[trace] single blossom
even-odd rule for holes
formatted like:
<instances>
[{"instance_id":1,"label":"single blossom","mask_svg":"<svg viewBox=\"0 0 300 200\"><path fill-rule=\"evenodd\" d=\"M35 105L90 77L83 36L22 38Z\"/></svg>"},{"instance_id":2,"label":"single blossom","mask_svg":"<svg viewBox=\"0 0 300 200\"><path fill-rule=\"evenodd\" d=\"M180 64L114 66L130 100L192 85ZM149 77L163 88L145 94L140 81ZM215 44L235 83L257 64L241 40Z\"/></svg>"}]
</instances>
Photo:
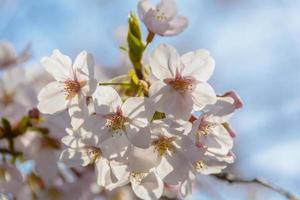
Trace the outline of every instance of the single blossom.
<instances>
[{"instance_id":1,"label":"single blossom","mask_svg":"<svg viewBox=\"0 0 300 200\"><path fill-rule=\"evenodd\" d=\"M89 114L88 106L90 102L90 97L96 88L97 82L94 78L94 62L92 56L85 51L83 51L78 55L73 64L70 58L57 50L54 50L52 56L42 58L41 63L44 68L55 80L44 87L40 92L38 96L39 103L38 107L41 112L47 114L53 114L64 110L68 108L72 120L71 122L73 127L78 128L83 122L84 117Z\"/></svg>"},{"instance_id":2,"label":"single blossom","mask_svg":"<svg viewBox=\"0 0 300 200\"><path fill-rule=\"evenodd\" d=\"M91 164L95 166L95 171L98 185L106 188L110 185L117 181L124 176L126 165L125 165L117 160L118 156L125 152L128 144L126 137L121 136L109 139L103 142L100 142L98 137L82 128L80 128L75 132L70 129L67 129L68 135L62 138L62 142L69 147L61 153L60 161L70 167L86 166ZM120 177L116 176L119 175Z\"/></svg>"},{"instance_id":3,"label":"single blossom","mask_svg":"<svg viewBox=\"0 0 300 200\"><path fill-rule=\"evenodd\" d=\"M0 68L4 68L8 66L9 65L13 64L15 62L17 58L17 54L15 49L13 45L10 43L6 41L0 41Z\"/></svg>"},{"instance_id":4,"label":"single blossom","mask_svg":"<svg viewBox=\"0 0 300 200\"><path fill-rule=\"evenodd\" d=\"M15 67L11 68L5 70L0 76L0 115L5 117L13 121L19 120L22 116L27 114L28 108L35 106L35 95L34 91L31 86L24 77L24 69Z\"/></svg>"},{"instance_id":5,"label":"single blossom","mask_svg":"<svg viewBox=\"0 0 300 200\"><path fill-rule=\"evenodd\" d=\"M42 178L45 184L51 184L54 179L57 178L59 170L57 165L57 161L59 157L59 152L60 142L55 139L49 136L45 136L35 131L27 131L26 133L19 137L15 140L16 148L22 152L23 152L24 158L28 160L34 160L34 168L38 176Z\"/></svg>"},{"instance_id":6,"label":"single blossom","mask_svg":"<svg viewBox=\"0 0 300 200\"><path fill-rule=\"evenodd\" d=\"M214 61L207 50L198 50L194 52L190 52L185 54L180 57L175 48L168 45L164 44L158 46L153 52L150 57L149 62L153 76L153 80L150 87L150 96L154 102L157 110L174 116L179 118L188 119L191 115L192 111L199 111L208 104L214 104L217 100L216 95L212 87L207 82L213 72L215 65Z\"/></svg>"},{"instance_id":7,"label":"single blossom","mask_svg":"<svg viewBox=\"0 0 300 200\"><path fill-rule=\"evenodd\" d=\"M138 12L141 19L144 23L148 29L150 31L155 34L157 34L163 36L173 36L178 34L185 30L185 29L188 25L188 21L186 17L180 16L178 16L176 4L176 0L161 0L160 3L155 6L153 6L150 2L150 0L141 0L138 4Z\"/></svg>"},{"instance_id":8,"label":"single blossom","mask_svg":"<svg viewBox=\"0 0 300 200\"><path fill-rule=\"evenodd\" d=\"M191 125L189 122L179 121L172 119L166 119L162 120L158 120L154 121L150 131L151 131L151 146L147 149L142 149L137 147L133 147L129 155L129 162L128 164L131 170L139 172L148 172L154 168L158 175L164 182L168 184L175 185L186 179L187 174L184 172L188 172L192 166L191 164L185 155L186 150L193 146L193 142L187 135L191 129Z\"/></svg>"},{"instance_id":9,"label":"single blossom","mask_svg":"<svg viewBox=\"0 0 300 200\"><path fill-rule=\"evenodd\" d=\"M127 169L126 173L122 177L121 181L120 181L115 184L113 184L109 187L115 188L124 186L130 183L132 189L136 196L142 199L147 200L158 199L162 196L163 190L163 182L159 177L155 171L145 172L143 172L131 171Z\"/></svg>"},{"instance_id":10,"label":"single blossom","mask_svg":"<svg viewBox=\"0 0 300 200\"><path fill-rule=\"evenodd\" d=\"M94 109L95 113L87 119L83 125L86 129L90 129L93 133L99 136L101 141L103 141L116 135L126 135L131 142L133 144L140 147L148 147L150 142L150 133L146 131L143 131L145 127L147 127L154 113L153 107L148 99L141 97L130 97L123 103L121 98L117 92L112 87L106 86L99 86L93 95Z\"/></svg>"}]
</instances>

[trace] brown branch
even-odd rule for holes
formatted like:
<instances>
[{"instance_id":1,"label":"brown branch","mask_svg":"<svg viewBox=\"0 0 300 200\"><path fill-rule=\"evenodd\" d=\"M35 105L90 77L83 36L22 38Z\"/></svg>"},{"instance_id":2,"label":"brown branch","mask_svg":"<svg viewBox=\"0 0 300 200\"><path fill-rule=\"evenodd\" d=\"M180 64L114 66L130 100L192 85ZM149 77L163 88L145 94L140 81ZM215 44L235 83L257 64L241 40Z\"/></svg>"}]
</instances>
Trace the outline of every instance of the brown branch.
<instances>
[{"instance_id":1,"label":"brown branch","mask_svg":"<svg viewBox=\"0 0 300 200\"><path fill-rule=\"evenodd\" d=\"M225 172L223 173L212 175L216 178L220 180L225 181L231 184L239 183L250 184L257 184L264 187L274 191L280 194L290 200L300 200L300 198L286 190L278 186L271 183L260 178L247 179L247 178L236 177L236 176L230 173Z\"/></svg>"}]
</instances>

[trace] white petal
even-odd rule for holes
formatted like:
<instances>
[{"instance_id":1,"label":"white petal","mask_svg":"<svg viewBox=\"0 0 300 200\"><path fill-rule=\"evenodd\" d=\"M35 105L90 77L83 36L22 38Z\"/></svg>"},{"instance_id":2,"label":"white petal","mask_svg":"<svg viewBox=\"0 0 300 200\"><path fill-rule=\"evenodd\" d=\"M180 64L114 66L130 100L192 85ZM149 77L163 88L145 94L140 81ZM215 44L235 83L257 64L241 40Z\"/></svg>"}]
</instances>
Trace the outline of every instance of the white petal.
<instances>
[{"instance_id":1,"label":"white petal","mask_svg":"<svg viewBox=\"0 0 300 200\"><path fill-rule=\"evenodd\" d=\"M92 160L87 156L86 156L84 151L82 150L78 150L69 148L64 150L63 150L60 156L60 162L61 162L70 167L87 166Z\"/></svg>"},{"instance_id":2,"label":"white petal","mask_svg":"<svg viewBox=\"0 0 300 200\"><path fill-rule=\"evenodd\" d=\"M142 183L134 182L136 181L131 182L133 191L139 198L147 200L159 199L161 196L163 192L163 188L164 188L162 180L153 172L151 172L140 182Z\"/></svg>"},{"instance_id":3,"label":"white petal","mask_svg":"<svg viewBox=\"0 0 300 200\"><path fill-rule=\"evenodd\" d=\"M136 97L131 97L126 100L122 106L123 115L127 117L132 120L136 118L138 120L139 118L142 122L143 121L151 120L155 111L153 108L153 106L149 100L148 98Z\"/></svg>"},{"instance_id":4,"label":"white petal","mask_svg":"<svg viewBox=\"0 0 300 200\"><path fill-rule=\"evenodd\" d=\"M123 155L127 155L130 145L130 143L126 135L124 133L122 134L115 134L113 135L109 138L104 141L100 144L100 149L101 147L102 152L105 156L106 157L111 159L120 160L124 159L125 156Z\"/></svg>"},{"instance_id":5,"label":"white petal","mask_svg":"<svg viewBox=\"0 0 300 200\"><path fill-rule=\"evenodd\" d=\"M95 112L99 114L103 114L103 115L107 114L111 112L116 112L117 107L120 107L120 109L122 105L122 101L121 98L117 92L116 90L109 86L99 86L93 95L93 100L95 104Z\"/></svg>"},{"instance_id":6,"label":"white petal","mask_svg":"<svg viewBox=\"0 0 300 200\"><path fill-rule=\"evenodd\" d=\"M191 76L195 78L197 80L202 82L206 82L211 76L214 70L215 66L215 62L211 56L210 56L208 51L203 49L201 49L196 51L187 53L185 54L181 57L181 61L184 66L183 72L184 76Z\"/></svg>"},{"instance_id":7,"label":"white petal","mask_svg":"<svg viewBox=\"0 0 300 200\"><path fill-rule=\"evenodd\" d=\"M41 59L41 63L45 70L55 78L56 80L61 81L71 78L72 70L71 61L69 57L64 55L58 50L54 50L52 55L50 56L52 57L45 57Z\"/></svg>"},{"instance_id":8,"label":"white petal","mask_svg":"<svg viewBox=\"0 0 300 200\"><path fill-rule=\"evenodd\" d=\"M212 105L208 105L203 109L205 114L205 120L213 123L217 123L219 124L224 123L229 121L229 120L232 116L235 110L235 109L240 108L240 107L242 104L240 100L236 97L236 98L229 96L224 96L216 98L218 99L216 103Z\"/></svg>"},{"instance_id":9,"label":"white petal","mask_svg":"<svg viewBox=\"0 0 300 200\"><path fill-rule=\"evenodd\" d=\"M39 103L38 106L39 111L46 114L53 114L62 111L67 108L66 97L61 87L60 83L55 81L56 82L52 82L45 86L40 92L38 96Z\"/></svg>"},{"instance_id":10,"label":"white petal","mask_svg":"<svg viewBox=\"0 0 300 200\"><path fill-rule=\"evenodd\" d=\"M163 179L169 174L173 171L175 166L171 165L167 159L163 156L162 158L161 156L161 160L159 164L157 165L156 170L157 173L160 178Z\"/></svg>"},{"instance_id":11,"label":"white petal","mask_svg":"<svg viewBox=\"0 0 300 200\"><path fill-rule=\"evenodd\" d=\"M144 149L136 147L132 147L129 156L129 167L131 171L144 172L142 173L149 172L149 170L159 164L160 160L160 159L155 152L154 148L153 147L147 148L149 149Z\"/></svg>"},{"instance_id":12,"label":"white petal","mask_svg":"<svg viewBox=\"0 0 300 200\"><path fill-rule=\"evenodd\" d=\"M79 80L86 80L93 79L94 77L94 68L95 66L93 56L85 51L82 51L76 58L74 62L73 67L75 71L75 75L78 79Z\"/></svg>"},{"instance_id":13,"label":"white petal","mask_svg":"<svg viewBox=\"0 0 300 200\"><path fill-rule=\"evenodd\" d=\"M163 112L169 115L176 116L174 117L185 119L189 119L190 116L192 111L193 106L192 97L190 93L186 92L187 93L182 93L178 92L170 87L170 86L165 85L165 86L161 88L156 84L152 87L150 87L150 93L151 97L154 102L155 107L157 111ZM155 90L160 88L160 90L156 92Z\"/></svg>"},{"instance_id":14,"label":"white petal","mask_svg":"<svg viewBox=\"0 0 300 200\"><path fill-rule=\"evenodd\" d=\"M126 131L128 138L132 144L138 147L143 148L147 148L150 146L151 138L151 133L149 129L149 127L138 127L132 124L127 124L125 125Z\"/></svg>"},{"instance_id":15,"label":"white petal","mask_svg":"<svg viewBox=\"0 0 300 200\"><path fill-rule=\"evenodd\" d=\"M88 106L86 102L86 98L84 97L82 98L80 98L78 104L69 105L68 111L71 118L71 124L73 128L74 129L76 130L77 129L83 124L85 120L90 114ZM72 101L74 98L71 100Z\"/></svg>"},{"instance_id":16,"label":"white petal","mask_svg":"<svg viewBox=\"0 0 300 200\"><path fill-rule=\"evenodd\" d=\"M45 182L49 184L50 183L55 179L58 173L57 161L58 159L58 152L52 151L48 149L44 149L40 151L39 152L36 158L34 159L35 161L36 170L39 176L41 176Z\"/></svg>"},{"instance_id":17,"label":"white petal","mask_svg":"<svg viewBox=\"0 0 300 200\"><path fill-rule=\"evenodd\" d=\"M199 111L205 106L208 104L214 104L217 100L217 98L214 89L207 83L203 82L197 84L195 89L192 93L194 104L194 110Z\"/></svg>"},{"instance_id":18,"label":"white petal","mask_svg":"<svg viewBox=\"0 0 300 200\"><path fill-rule=\"evenodd\" d=\"M180 72L180 57L175 48L169 45L165 44L161 44L153 51L149 59L149 63L151 68L151 70L154 76L159 79L162 80L169 78L175 77L177 68Z\"/></svg>"},{"instance_id":19,"label":"white petal","mask_svg":"<svg viewBox=\"0 0 300 200\"><path fill-rule=\"evenodd\" d=\"M182 32L187 28L188 24L188 20L187 18L182 16L177 16L179 17L176 17L168 23L168 29L165 31L164 31L162 35L165 36L173 36L177 35Z\"/></svg>"},{"instance_id":20,"label":"white petal","mask_svg":"<svg viewBox=\"0 0 300 200\"><path fill-rule=\"evenodd\" d=\"M95 164L95 168L96 174L95 174L97 179L97 183L99 186L106 187L113 182L112 177L110 165L108 160L104 158L100 158Z\"/></svg>"},{"instance_id":21,"label":"white petal","mask_svg":"<svg viewBox=\"0 0 300 200\"><path fill-rule=\"evenodd\" d=\"M151 7L152 9L152 6L149 0L140 0L138 4L138 13L141 19L143 20L145 15L149 10Z\"/></svg>"}]
</instances>

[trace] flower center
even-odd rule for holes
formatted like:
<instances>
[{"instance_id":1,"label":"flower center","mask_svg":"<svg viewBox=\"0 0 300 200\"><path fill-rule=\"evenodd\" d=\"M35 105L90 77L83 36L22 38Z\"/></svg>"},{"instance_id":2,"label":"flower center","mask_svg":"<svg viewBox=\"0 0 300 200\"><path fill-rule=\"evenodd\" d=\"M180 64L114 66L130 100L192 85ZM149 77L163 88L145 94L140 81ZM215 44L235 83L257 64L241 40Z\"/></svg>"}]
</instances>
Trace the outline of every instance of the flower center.
<instances>
[{"instance_id":1,"label":"flower center","mask_svg":"<svg viewBox=\"0 0 300 200\"><path fill-rule=\"evenodd\" d=\"M88 147L86 150L87 155L91 160L92 163L94 163L100 158L102 153L100 149L95 147Z\"/></svg>"},{"instance_id":2,"label":"flower center","mask_svg":"<svg viewBox=\"0 0 300 200\"><path fill-rule=\"evenodd\" d=\"M195 161L194 165L197 171L197 172L201 172L203 169L207 168L207 165L203 162L205 161L200 160L196 162Z\"/></svg>"},{"instance_id":3,"label":"flower center","mask_svg":"<svg viewBox=\"0 0 300 200\"><path fill-rule=\"evenodd\" d=\"M155 10L154 19L160 22L163 22L167 20L167 18L165 12L161 11L158 9Z\"/></svg>"},{"instance_id":4,"label":"flower center","mask_svg":"<svg viewBox=\"0 0 300 200\"><path fill-rule=\"evenodd\" d=\"M147 173L132 172L130 174L130 182L132 182L140 184L145 177L146 177Z\"/></svg>"},{"instance_id":5,"label":"flower center","mask_svg":"<svg viewBox=\"0 0 300 200\"><path fill-rule=\"evenodd\" d=\"M216 125L212 123L204 123L206 124L202 124L197 132L197 135L202 136L202 135L205 136L209 135L211 131L211 129L215 127Z\"/></svg>"},{"instance_id":6,"label":"flower center","mask_svg":"<svg viewBox=\"0 0 300 200\"><path fill-rule=\"evenodd\" d=\"M180 76L173 79L165 79L164 82L169 85L175 90L180 92L184 92L193 90L194 88L194 82L193 78L185 77L180 77Z\"/></svg>"},{"instance_id":7,"label":"flower center","mask_svg":"<svg viewBox=\"0 0 300 200\"><path fill-rule=\"evenodd\" d=\"M154 147L156 152L157 152L159 156L163 156L164 155L168 152L174 153L175 151L175 147L172 142L174 141L174 138L161 137L159 138L153 142Z\"/></svg>"},{"instance_id":8,"label":"flower center","mask_svg":"<svg viewBox=\"0 0 300 200\"><path fill-rule=\"evenodd\" d=\"M121 107L120 109L118 106L117 111L118 112L106 115L107 120L106 125L106 127L108 127L113 131L124 130L125 128L125 126L124 125L127 120L127 118L122 115Z\"/></svg>"},{"instance_id":9,"label":"flower center","mask_svg":"<svg viewBox=\"0 0 300 200\"><path fill-rule=\"evenodd\" d=\"M14 102L14 93L9 93L5 91L4 92L0 98L0 102L5 106L7 106L12 103Z\"/></svg>"},{"instance_id":10,"label":"flower center","mask_svg":"<svg viewBox=\"0 0 300 200\"><path fill-rule=\"evenodd\" d=\"M72 98L77 94L78 94L80 90L85 84L85 82L80 82L76 80L67 80L63 82L63 84L64 90L66 94L66 99L68 99Z\"/></svg>"}]
</instances>

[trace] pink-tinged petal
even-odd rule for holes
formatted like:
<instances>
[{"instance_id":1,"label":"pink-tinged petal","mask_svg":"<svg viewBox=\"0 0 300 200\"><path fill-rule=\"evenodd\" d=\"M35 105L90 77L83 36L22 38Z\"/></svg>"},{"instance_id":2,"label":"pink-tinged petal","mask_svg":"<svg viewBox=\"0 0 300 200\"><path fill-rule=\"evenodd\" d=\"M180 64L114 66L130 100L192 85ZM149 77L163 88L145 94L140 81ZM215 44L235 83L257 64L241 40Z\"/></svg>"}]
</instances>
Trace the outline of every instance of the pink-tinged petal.
<instances>
[{"instance_id":1,"label":"pink-tinged petal","mask_svg":"<svg viewBox=\"0 0 300 200\"><path fill-rule=\"evenodd\" d=\"M204 111L205 117L205 121L208 121L213 123L217 123L219 124L228 122L233 115L234 111L238 108L236 108L236 104L237 102L235 98L234 98L230 95L226 95L218 97L217 96L217 101L216 103L212 105L208 105L203 109Z\"/></svg>"},{"instance_id":2,"label":"pink-tinged petal","mask_svg":"<svg viewBox=\"0 0 300 200\"><path fill-rule=\"evenodd\" d=\"M72 70L71 61L69 57L64 55L58 50L54 50L52 56L50 57L45 57L41 59L41 64L48 73L53 76L56 80L61 81L63 81L72 78Z\"/></svg>"},{"instance_id":3,"label":"pink-tinged petal","mask_svg":"<svg viewBox=\"0 0 300 200\"><path fill-rule=\"evenodd\" d=\"M122 106L122 101L120 96L119 95L116 90L109 86L98 86L93 96L93 101L95 105L95 112L98 114L105 115L112 112L116 112L117 108Z\"/></svg>"},{"instance_id":4,"label":"pink-tinged petal","mask_svg":"<svg viewBox=\"0 0 300 200\"><path fill-rule=\"evenodd\" d=\"M181 66L180 61L180 57L175 48L169 45L165 44L161 44L153 51L149 59L149 63L151 68L151 70L154 76L159 79L162 80L169 78L175 77L176 73L176 69L180 69Z\"/></svg>"},{"instance_id":5,"label":"pink-tinged petal","mask_svg":"<svg viewBox=\"0 0 300 200\"><path fill-rule=\"evenodd\" d=\"M167 85L161 87L162 85L160 84L156 84L156 83L150 86L150 95L152 100L153 100L156 110L181 119L189 119L192 111L193 105L192 98L190 94L188 93L181 93L176 91L169 86Z\"/></svg>"},{"instance_id":6,"label":"pink-tinged petal","mask_svg":"<svg viewBox=\"0 0 300 200\"><path fill-rule=\"evenodd\" d=\"M210 78L213 73L215 66L215 62L211 56L210 56L208 51L203 49L201 49L196 51L187 53L183 55L182 54L181 61L184 66L183 73L182 71L183 76L191 76L195 78L197 80L202 82L206 82Z\"/></svg>"},{"instance_id":7,"label":"pink-tinged petal","mask_svg":"<svg viewBox=\"0 0 300 200\"><path fill-rule=\"evenodd\" d=\"M174 18L177 14L177 10L176 1L174 0L161 0L159 4L156 6L156 10L161 14L163 13L166 18L166 20L169 20Z\"/></svg>"},{"instance_id":8,"label":"pink-tinged petal","mask_svg":"<svg viewBox=\"0 0 300 200\"><path fill-rule=\"evenodd\" d=\"M80 101L76 104L72 104L68 106L68 110L71 120L71 125L75 130L79 128L84 122L84 120L89 116L89 112L87 104L86 106L85 98L82 98L77 101Z\"/></svg>"},{"instance_id":9,"label":"pink-tinged petal","mask_svg":"<svg viewBox=\"0 0 300 200\"><path fill-rule=\"evenodd\" d=\"M149 0L140 0L138 4L138 13L142 21L144 18L146 13L152 8L153 8L153 7Z\"/></svg>"},{"instance_id":10,"label":"pink-tinged petal","mask_svg":"<svg viewBox=\"0 0 300 200\"><path fill-rule=\"evenodd\" d=\"M85 51L82 51L76 58L74 62L73 67L75 72L75 76L79 81L93 79L94 77L94 71L95 65L94 61L93 56Z\"/></svg>"},{"instance_id":11,"label":"pink-tinged petal","mask_svg":"<svg viewBox=\"0 0 300 200\"><path fill-rule=\"evenodd\" d=\"M194 110L199 111L205 106L208 104L214 104L217 100L217 98L214 90L209 84L204 82L201 82L197 84L195 89L192 93L194 105Z\"/></svg>"},{"instance_id":12,"label":"pink-tinged petal","mask_svg":"<svg viewBox=\"0 0 300 200\"><path fill-rule=\"evenodd\" d=\"M220 97L232 97L234 100L234 105L236 109L242 108L243 107L243 103L240 97L237 93L233 91L228 91L230 92L227 92L223 95Z\"/></svg>"},{"instance_id":13,"label":"pink-tinged petal","mask_svg":"<svg viewBox=\"0 0 300 200\"><path fill-rule=\"evenodd\" d=\"M126 100L122 106L122 108L123 116L127 117L132 120L138 118L136 119L141 119L141 121L145 121L149 120L150 121L155 111L152 104L149 100L148 98L138 97L131 97Z\"/></svg>"},{"instance_id":14,"label":"pink-tinged petal","mask_svg":"<svg viewBox=\"0 0 300 200\"><path fill-rule=\"evenodd\" d=\"M168 23L168 28L167 30L163 32L163 36L173 36L177 35L182 32L187 28L188 24L189 23L187 18L182 16L177 16L179 17L176 17L169 22Z\"/></svg>"},{"instance_id":15,"label":"pink-tinged petal","mask_svg":"<svg viewBox=\"0 0 300 200\"><path fill-rule=\"evenodd\" d=\"M133 181L131 182L132 188L134 192L137 196L138 197L145 200L159 199L161 196L163 192L163 188L164 188L163 182L154 172L150 172L145 178L143 178L141 182L135 181Z\"/></svg>"},{"instance_id":16,"label":"pink-tinged petal","mask_svg":"<svg viewBox=\"0 0 300 200\"><path fill-rule=\"evenodd\" d=\"M52 82L45 86L40 92L38 96L39 103L38 106L39 111L46 114L52 114L65 110L67 107L66 96L63 91L60 83L55 81L56 82Z\"/></svg>"},{"instance_id":17,"label":"pink-tinged petal","mask_svg":"<svg viewBox=\"0 0 300 200\"><path fill-rule=\"evenodd\" d=\"M222 124L223 126L228 132L230 136L230 137L235 138L236 136L236 132L234 131L229 123L224 123Z\"/></svg>"}]
</instances>

